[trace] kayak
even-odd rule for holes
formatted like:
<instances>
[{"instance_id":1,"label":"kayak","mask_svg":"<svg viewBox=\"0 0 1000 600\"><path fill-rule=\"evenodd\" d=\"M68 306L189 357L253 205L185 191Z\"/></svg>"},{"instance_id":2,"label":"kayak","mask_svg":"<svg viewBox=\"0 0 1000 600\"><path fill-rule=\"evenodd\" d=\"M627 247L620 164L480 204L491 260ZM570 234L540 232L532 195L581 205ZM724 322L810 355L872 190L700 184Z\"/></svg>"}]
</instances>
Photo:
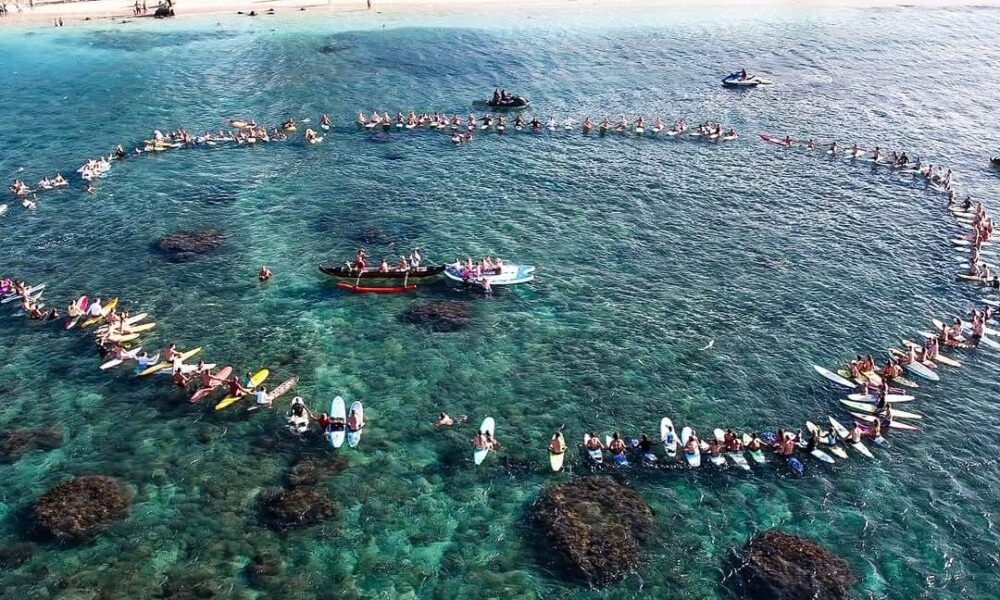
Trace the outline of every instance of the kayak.
<instances>
[{"instance_id":1,"label":"kayak","mask_svg":"<svg viewBox=\"0 0 1000 600\"><path fill-rule=\"evenodd\" d=\"M101 311L101 315L88 318L79 324L80 328L86 328L97 323L102 320L118 305L118 298L116 297L103 306Z\"/></svg>"},{"instance_id":2,"label":"kayak","mask_svg":"<svg viewBox=\"0 0 1000 600\"><path fill-rule=\"evenodd\" d=\"M912 431L920 431L919 427L897 421L890 421L889 426L891 428ZM858 419L867 422L873 422L878 419L878 417L861 413L849 412L849 414Z\"/></svg>"},{"instance_id":3,"label":"kayak","mask_svg":"<svg viewBox=\"0 0 1000 600\"><path fill-rule=\"evenodd\" d=\"M85 313L89 304L89 299L86 295L82 295L74 304L75 307L84 313ZM75 317L69 318L65 321L65 329L68 330L76 326L85 315L82 314Z\"/></svg>"},{"instance_id":4,"label":"kayak","mask_svg":"<svg viewBox=\"0 0 1000 600\"><path fill-rule=\"evenodd\" d=\"M267 369L263 369L252 375L248 385L244 383L244 386L251 391L262 383L267 379L269 372ZM227 396L222 400L216 404L215 409L217 411L222 410L242 399L244 396Z\"/></svg>"},{"instance_id":5,"label":"kayak","mask_svg":"<svg viewBox=\"0 0 1000 600\"><path fill-rule=\"evenodd\" d=\"M841 438L844 443L849 445L862 454L869 458L874 458L874 456L868 448L861 442L857 442L857 443L849 441L849 433L847 429L834 418L832 416L828 418L830 423L837 435Z\"/></svg>"},{"instance_id":6,"label":"kayak","mask_svg":"<svg viewBox=\"0 0 1000 600\"><path fill-rule=\"evenodd\" d=\"M762 464L766 462L766 459L764 455L762 450L751 450L747 449L747 452L756 463ZM744 446L747 446L750 442L752 438L749 434L744 433L742 436L742 439Z\"/></svg>"},{"instance_id":7,"label":"kayak","mask_svg":"<svg viewBox=\"0 0 1000 600\"><path fill-rule=\"evenodd\" d=\"M876 410L875 404L860 403L842 399L840 402L844 405L855 410L865 413L874 414ZM891 409L892 418L896 418L923 419L923 416L918 414L900 410Z\"/></svg>"},{"instance_id":8,"label":"kayak","mask_svg":"<svg viewBox=\"0 0 1000 600\"><path fill-rule=\"evenodd\" d=\"M555 452L550 449L548 452L551 470L552 469L554 473L559 471L563 468L563 464L565 456L565 449L560 452ZM558 432L556 436L560 446L565 448L565 440L562 432Z\"/></svg>"},{"instance_id":9,"label":"kayak","mask_svg":"<svg viewBox=\"0 0 1000 600\"><path fill-rule=\"evenodd\" d=\"M677 435L673 427L671 419L665 417L661 419L660 428L660 438L663 443L664 449L668 457L675 457L677 453L677 448L678 444L677 439Z\"/></svg>"},{"instance_id":10,"label":"kayak","mask_svg":"<svg viewBox=\"0 0 1000 600\"><path fill-rule=\"evenodd\" d=\"M357 430L347 430L347 439L349 447L353 448L357 446L361 438L365 424L364 411L362 403L359 400L352 403L350 408L350 412L355 414L359 427ZM491 424L490 430L491 438L493 433L493 427Z\"/></svg>"},{"instance_id":11,"label":"kayak","mask_svg":"<svg viewBox=\"0 0 1000 600\"><path fill-rule=\"evenodd\" d=\"M852 401L873 404L877 403L877 397L873 395L861 394L856 393L854 394L849 394L848 399ZM885 400L890 403L898 403L916 400L914 396L894 394L886 394Z\"/></svg>"},{"instance_id":12,"label":"kayak","mask_svg":"<svg viewBox=\"0 0 1000 600\"><path fill-rule=\"evenodd\" d=\"M836 444L831 445L823 441L822 443L827 447L825 448L838 457L845 460L849 458L845 450ZM825 438L826 432L819 429L819 427L810 421L806 421L806 425L808 432Z\"/></svg>"},{"instance_id":13,"label":"kayak","mask_svg":"<svg viewBox=\"0 0 1000 600\"><path fill-rule=\"evenodd\" d=\"M199 389L189 398L189 402L194 403L208 396L220 386L224 383L224 382L231 374L233 370L232 366L228 366L223 368L214 376L222 381L213 381L210 385Z\"/></svg>"},{"instance_id":14,"label":"kayak","mask_svg":"<svg viewBox=\"0 0 1000 600\"><path fill-rule=\"evenodd\" d=\"M345 440L345 431L346 425L338 429L334 430L332 425L327 427L325 434L331 447L338 448L342 446ZM331 418L341 420L346 423L346 411L345 402L342 397L337 396L332 400L330 414Z\"/></svg>"},{"instance_id":15,"label":"kayak","mask_svg":"<svg viewBox=\"0 0 1000 600\"><path fill-rule=\"evenodd\" d=\"M601 464L603 461L603 452L599 449L589 449L587 446L591 438L590 434L584 434L584 447L588 454L589 459L596 464Z\"/></svg>"},{"instance_id":16,"label":"kayak","mask_svg":"<svg viewBox=\"0 0 1000 600\"><path fill-rule=\"evenodd\" d=\"M147 376L172 366L174 362L161 361L147 368L139 373L139 376ZM202 351L202 347L198 347L191 350L178 354L175 358L180 360L182 362Z\"/></svg>"},{"instance_id":17,"label":"kayak","mask_svg":"<svg viewBox=\"0 0 1000 600\"><path fill-rule=\"evenodd\" d=\"M854 383L843 377L825 368L818 365L813 365L814 370L829 381L848 388L852 388L856 387Z\"/></svg>"},{"instance_id":18,"label":"kayak","mask_svg":"<svg viewBox=\"0 0 1000 600\"><path fill-rule=\"evenodd\" d=\"M693 453L688 453L686 450L688 440L690 439L693 433L692 429L689 427L684 427L682 430L680 439L682 444L685 448L684 456L691 467L698 467L701 463L701 457L700 450L696 445Z\"/></svg>"},{"instance_id":19,"label":"kayak","mask_svg":"<svg viewBox=\"0 0 1000 600\"><path fill-rule=\"evenodd\" d=\"M495 429L495 420L491 417L486 417L477 431L489 433L492 439ZM489 452L489 448L485 448L481 449L474 449L473 456L475 464L480 465L486 458Z\"/></svg>"},{"instance_id":20,"label":"kayak","mask_svg":"<svg viewBox=\"0 0 1000 600\"><path fill-rule=\"evenodd\" d=\"M628 466L628 461L624 451L617 454L610 451L610 447L612 439L612 436L606 434L605 439L605 444L609 449L612 459L615 463L621 466Z\"/></svg>"},{"instance_id":21,"label":"kayak","mask_svg":"<svg viewBox=\"0 0 1000 600\"><path fill-rule=\"evenodd\" d=\"M124 353L122 358L112 359L100 365L99 370L106 370L117 366L121 364L126 360L134 359L141 351L142 346L137 347Z\"/></svg>"}]
</instances>

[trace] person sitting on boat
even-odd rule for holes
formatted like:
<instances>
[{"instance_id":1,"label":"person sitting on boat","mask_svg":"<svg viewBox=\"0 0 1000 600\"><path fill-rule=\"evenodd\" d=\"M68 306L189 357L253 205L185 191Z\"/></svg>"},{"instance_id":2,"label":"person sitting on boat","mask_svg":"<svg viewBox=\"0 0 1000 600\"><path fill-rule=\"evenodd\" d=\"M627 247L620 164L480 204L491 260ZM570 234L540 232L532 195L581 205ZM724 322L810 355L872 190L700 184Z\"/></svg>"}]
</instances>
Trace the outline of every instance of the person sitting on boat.
<instances>
[{"instance_id":1,"label":"person sitting on boat","mask_svg":"<svg viewBox=\"0 0 1000 600\"><path fill-rule=\"evenodd\" d=\"M360 248L357 252L355 256L354 263L354 268L361 272L365 271L366 265L365 258L367 258L367 254L364 248Z\"/></svg>"},{"instance_id":2,"label":"person sitting on boat","mask_svg":"<svg viewBox=\"0 0 1000 600\"><path fill-rule=\"evenodd\" d=\"M740 80L744 81L748 79L748 74L745 68L742 68L740 72L740 77L739 75Z\"/></svg>"},{"instance_id":3,"label":"person sitting on boat","mask_svg":"<svg viewBox=\"0 0 1000 600\"><path fill-rule=\"evenodd\" d=\"M624 453L626 448L625 444L621 438L619 432L614 432L610 441L608 445L608 449L611 454L615 456L620 455Z\"/></svg>"},{"instance_id":4,"label":"person sitting on boat","mask_svg":"<svg viewBox=\"0 0 1000 600\"><path fill-rule=\"evenodd\" d=\"M265 265L263 265L260 270L258 276L259 281L268 281L272 279L273 275L270 269Z\"/></svg>"},{"instance_id":5,"label":"person sitting on boat","mask_svg":"<svg viewBox=\"0 0 1000 600\"><path fill-rule=\"evenodd\" d=\"M382 257L379 264L378 273L390 273L390 268L385 258L386 257Z\"/></svg>"},{"instance_id":6,"label":"person sitting on boat","mask_svg":"<svg viewBox=\"0 0 1000 600\"><path fill-rule=\"evenodd\" d=\"M563 454L566 450L566 443L562 436L557 432L552 435L548 448L549 452L556 454Z\"/></svg>"},{"instance_id":7,"label":"person sitting on boat","mask_svg":"<svg viewBox=\"0 0 1000 600\"><path fill-rule=\"evenodd\" d=\"M400 272L405 272L410 270L410 265L407 260L406 257L401 255L397 264L396 270Z\"/></svg>"}]
</instances>

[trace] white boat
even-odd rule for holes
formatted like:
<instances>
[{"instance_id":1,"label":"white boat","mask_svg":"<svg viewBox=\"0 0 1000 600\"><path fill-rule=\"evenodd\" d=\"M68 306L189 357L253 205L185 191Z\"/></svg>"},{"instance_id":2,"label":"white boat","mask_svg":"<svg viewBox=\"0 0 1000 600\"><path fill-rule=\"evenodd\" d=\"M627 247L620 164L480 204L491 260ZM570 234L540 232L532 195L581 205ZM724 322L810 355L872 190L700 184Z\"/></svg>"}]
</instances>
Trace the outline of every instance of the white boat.
<instances>
[{"instance_id":1,"label":"white boat","mask_svg":"<svg viewBox=\"0 0 1000 600\"><path fill-rule=\"evenodd\" d=\"M491 286L510 285L529 282L533 280L536 267L529 265L505 264L498 272L494 271L490 274L469 277L468 279L464 278L462 272L463 266L456 263L446 266L444 274L447 278L457 282L465 282L476 283L484 280L489 282Z\"/></svg>"}]
</instances>

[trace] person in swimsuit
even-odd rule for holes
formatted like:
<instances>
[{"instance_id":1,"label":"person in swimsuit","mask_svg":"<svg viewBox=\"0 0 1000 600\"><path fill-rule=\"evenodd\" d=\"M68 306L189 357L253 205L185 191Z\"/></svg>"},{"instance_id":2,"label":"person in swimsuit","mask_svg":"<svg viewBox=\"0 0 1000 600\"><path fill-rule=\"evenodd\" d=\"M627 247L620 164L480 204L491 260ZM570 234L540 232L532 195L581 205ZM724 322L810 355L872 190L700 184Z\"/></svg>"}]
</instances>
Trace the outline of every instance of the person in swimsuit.
<instances>
[{"instance_id":1,"label":"person in swimsuit","mask_svg":"<svg viewBox=\"0 0 1000 600\"><path fill-rule=\"evenodd\" d=\"M552 435L548 448L549 452L556 454L561 454L565 453L566 449L566 445L564 440L557 432Z\"/></svg>"},{"instance_id":2,"label":"person in swimsuit","mask_svg":"<svg viewBox=\"0 0 1000 600\"><path fill-rule=\"evenodd\" d=\"M258 274L258 279L263 282L271 280L273 275L270 269L265 265L263 265L260 270Z\"/></svg>"}]
</instances>

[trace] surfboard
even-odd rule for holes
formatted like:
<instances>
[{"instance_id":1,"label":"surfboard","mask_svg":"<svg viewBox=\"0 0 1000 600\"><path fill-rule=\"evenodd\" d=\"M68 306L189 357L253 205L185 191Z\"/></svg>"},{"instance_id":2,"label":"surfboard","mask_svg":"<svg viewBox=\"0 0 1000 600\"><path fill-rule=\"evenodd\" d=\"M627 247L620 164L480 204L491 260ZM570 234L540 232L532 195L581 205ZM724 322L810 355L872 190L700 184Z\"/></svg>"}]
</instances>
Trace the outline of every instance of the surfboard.
<instances>
[{"instance_id":1,"label":"surfboard","mask_svg":"<svg viewBox=\"0 0 1000 600\"><path fill-rule=\"evenodd\" d=\"M331 425L327 427L326 435L331 447L335 448L339 448L344 444L346 424L342 429L334 430ZM344 400L341 396L336 396L331 403L330 417L334 419L340 419L346 422L346 409Z\"/></svg>"},{"instance_id":2,"label":"surfboard","mask_svg":"<svg viewBox=\"0 0 1000 600\"><path fill-rule=\"evenodd\" d=\"M168 361L161 361L147 368L139 373L139 376L147 376L167 368L172 367L173 363ZM182 362L202 351L202 347L198 347L191 350L181 353L176 357Z\"/></svg>"},{"instance_id":3,"label":"surfboard","mask_svg":"<svg viewBox=\"0 0 1000 600\"><path fill-rule=\"evenodd\" d=\"M686 448L687 444L693 433L693 430L689 427L683 427L681 434L681 443L685 448L685 458L691 467L698 467L701 463L700 449L695 446L694 453L687 453Z\"/></svg>"},{"instance_id":4,"label":"surfboard","mask_svg":"<svg viewBox=\"0 0 1000 600\"><path fill-rule=\"evenodd\" d=\"M812 365L815 371L828 380L841 386L853 389L856 385L847 379L825 368L818 365Z\"/></svg>"},{"instance_id":5,"label":"surfboard","mask_svg":"<svg viewBox=\"0 0 1000 600\"><path fill-rule=\"evenodd\" d=\"M565 449L561 452L554 452L550 449L548 452L549 456L550 466L554 473L562 470L565 454ZM562 432L558 432L556 435L560 445L565 448L565 440Z\"/></svg>"},{"instance_id":6,"label":"surfboard","mask_svg":"<svg viewBox=\"0 0 1000 600\"><path fill-rule=\"evenodd\" d=\"M253 390L267 379L269 372L267 369L263 369L252 375L249 384L244 386L250 390ZM242 399L245 396L227 396L214 407L216 411L222 410Z\"/></svg>"},{"instance_id":7,"label":"surfboard","mask_svg":"<svg viewBox=\"0 0 1000 600\"><path fill-rule=\"evenodd\" d=\"M665 417L661 419L660 428L660 438L668 457L675 457L677 453L678 442L677 438L677 434L673 427L671 419Z\"/></svg>"},{"instance_id":8,"label":"surfboard","mask_svg":"<svg viewBox=\"0 0 1000 600\"><path fill-rule=\"evenodd\" d=\"M347 439L349 447L353 448L357 446L362 436L363 430L366 425L363 406L360 401L356 401L351 404L350 411L356 414L357 419L360 424L360 428L356 431L347 430ZM490 432L492 435L492 430Z\"/></svg>"},{"instance_id":9,"label":"surfboard","mask_svg":"<svg viewBox=\"0 0 1000 600\"><path fill-rule=\"evenodd\" d=\"M214 391L219 388L232 373L233 369L230 365L221 369L215 376L216 377L224 381L213 382L212 385L200 388L189 398L189 402L194 403L210 395Z\"/></svg>"},{"instance_id":10,"label":"surfboard","mask_svg":"<svg viewBox=\"0 0 1000 600\"><path fill-rule=\"evenodd\" d=\"M495 431L495 420L491 417L486 417L477 431L489 433L492 437ZM489 452L489 448L485 448L481 449L474 449L473 456L475 464L480 465L485 459Z\"/></svg>"}]
</instances>

